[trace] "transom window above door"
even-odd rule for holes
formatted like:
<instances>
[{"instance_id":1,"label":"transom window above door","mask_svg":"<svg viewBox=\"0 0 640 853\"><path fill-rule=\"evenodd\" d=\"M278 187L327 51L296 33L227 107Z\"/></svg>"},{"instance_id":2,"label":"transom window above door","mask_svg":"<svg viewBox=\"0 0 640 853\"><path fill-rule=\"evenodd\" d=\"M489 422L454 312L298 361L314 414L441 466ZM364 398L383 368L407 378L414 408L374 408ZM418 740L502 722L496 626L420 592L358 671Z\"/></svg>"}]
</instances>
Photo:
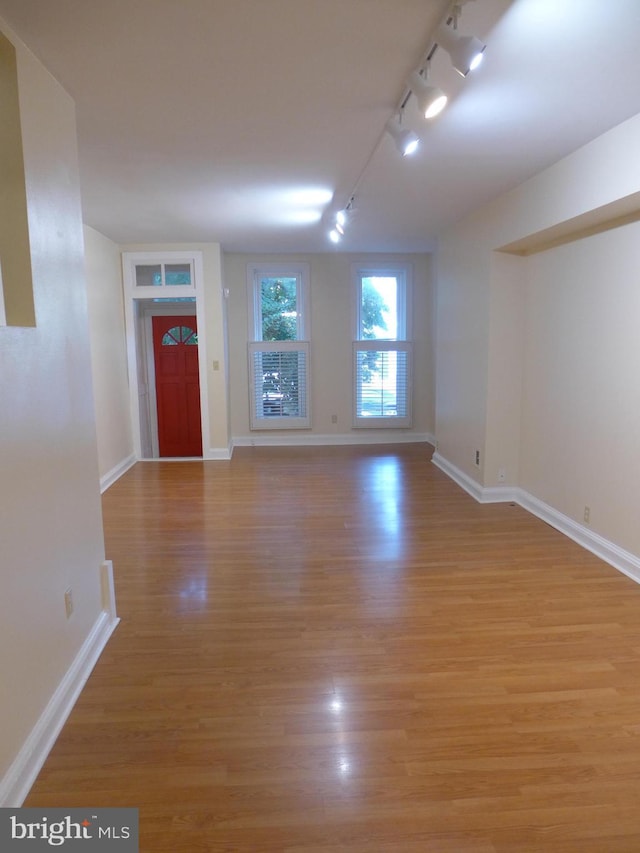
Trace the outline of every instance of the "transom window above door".
<instances>
[{"instance_id":1,"label":"transom window above door","mask_svg":"<svg viewBox=\"0 0 640 853\"><path fill-rule=\"evenodd\" d=\"M191 286L193 282L193 271L191 262L179 263L135 264L135 287Z\"/></svg>"},{"instance_id":2,"label":"transom window above door","mask_svg":"<svg viewBox=\"0 0 640 853\"><path fill-rule=\"evenodd\" d=\"M170 299L174 301L185 301L195 299L197 286L196 255L176 251L163 253L159 252L147 252L123 253L124 277L125 289L129 291L134 299L148 298L157 301Z\"/></svg>"}]
</instances>

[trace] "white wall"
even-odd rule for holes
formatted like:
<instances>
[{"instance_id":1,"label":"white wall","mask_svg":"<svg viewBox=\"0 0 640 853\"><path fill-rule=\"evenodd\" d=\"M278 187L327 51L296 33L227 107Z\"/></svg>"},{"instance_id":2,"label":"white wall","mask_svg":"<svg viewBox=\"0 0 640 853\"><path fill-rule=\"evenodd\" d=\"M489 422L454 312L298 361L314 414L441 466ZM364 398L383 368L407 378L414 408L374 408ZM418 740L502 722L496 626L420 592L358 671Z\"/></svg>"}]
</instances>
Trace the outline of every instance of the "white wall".
<instances>
[{"instance_id":1,"label":"white wall","mask_svg":"<svg viewBox=\"0 0 640 853\"><path fill-rule=\"evenodd\" d=\"M486 415L484 457L480 463L486 481L490 481L492 485L504 482L517 483L519 478L522 393L522 377L525 334L525 286L527 279L526 259L494 252L492 256L489 320Z\"/></svg>"},{"instance_id":2,"label":"white wall","mask_svg":"<svg viewBox=\"0 0 640 853\"><path fill-rule=\"evenodd\" d=\"M485 252L472 246L465 252L458 251L458 245L464 243L464 233L456 232L454 236L447 235L440 242L438 250L436 329L437 352L436 361L436 401L435 406L436 438L438 453L456 465L469 476L479 478L484 464L485 430L487 417L486 404L488 384L488 350L490 313L490 256ZM475 451L481 452L481 468L475 466Z\"/></svg>"},{"instance_id":3,"label":"white wall","mask_svg":"<svg viewBox=\"0 0 640 853\"><path fill-rule=\"evenodd\" d=\"M0 483L0 582L0 804L17 789L7 790L9 772L35 727L102 613L100 569L104 554L88 330L74 107L69 97L0 20L0 27L16 45L36 321L35 328L0 328ZM71 586L76 609L70 619L65 618L64 591Z\"/></svg>"},{"instance_id":4,"label":"white wall","mask_svg":"<svg viewBox=\"0 0 640 853\"><path fill-rule=\"evenodd\" d=\"M233 440L238 443L249 441L294 443L298 441L351 441L424 440L434 432L433 390L434 326L430 257L426 255L363 256L338 253L279 256L268 255L224 254L224 283L230 293L228 302L231 427ZM306 262L310 266L312 421L312 430L250 432L247 356L248 329L247 266L262 263ZM352 350L353 332L352 311L353 303L352 264L380 265L386 262L409 263L413 267L414 389L413 427L409 430L365 430L352 428ZM337 414L337 423L333 424L330 417Z\"/></svg>"},{"instance_id":5,"label":"white wall","mask_svg":"<svg viewBox=\"0 0 640 853\"><path fill-rule=\"evenodd\" d=\"M640 555L640 528L637 521L640 504L640 332L640 223L635 223L533 256L528 259L529 277L526 294L526 346L522 424L521 487L575 520L582 521L585 505L590 507L590 528L634 554Z\"/></svg>"},{"instance_id":6,"label":"white wall","mask_svg":"<svg viewBox=\"0 0 640 853\"><path fill-rule=\"evenodd\" d=\"M591 530L640 556L640 529L632 523L633 507L637 508L638 430L640 423L640 398L635 390L638 347L634 324L638 314L638 224L626 224L604 231L621 212L630 213L640 189L640 116L636 116L448 229L441 237L437 261L437 347L436 436L441 457L483 487L497 486L499 469L506 470L506 481L582 524L585 504L591 507ZM496 251L506 246L534 254L519 258ZM482 450L482 467L476 469L471 458L475 447ZM586 236L586 227L604 232ZM560 237L568 243L552 249Z\"/></svg>"},{"instance_id":7,"label":"white wall","mask_svg":"<svg viewBox=\"0 0 640 853\"><path fill-rule=\"evenodd\" d=\"M90 227L84 226L84 236L90 346L97 429L99 474L101 478L108 478L109 474L118 470L131 458L133 451L129 405L121 264L120 247Z\"/></svg>"}]
</instances>

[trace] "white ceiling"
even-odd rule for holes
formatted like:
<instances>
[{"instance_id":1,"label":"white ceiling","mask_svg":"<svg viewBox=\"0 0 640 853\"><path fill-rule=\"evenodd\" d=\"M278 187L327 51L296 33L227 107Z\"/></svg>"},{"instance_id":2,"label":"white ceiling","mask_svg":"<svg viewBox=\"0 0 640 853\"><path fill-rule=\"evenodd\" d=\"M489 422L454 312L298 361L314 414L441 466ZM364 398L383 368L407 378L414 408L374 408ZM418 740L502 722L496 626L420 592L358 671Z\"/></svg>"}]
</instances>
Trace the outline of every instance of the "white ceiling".
<instances>
[{"instance_id":1,"label":"white ceiling","mask_svg":"<svg viewBox=\"0 0 640 853\"><path fill-rule=\"evenodd\" d=\"M404 122L422 135L423 145L414 158L401 159L383 127L404 95L409 74L423 58L436 26L450 4L445 0L0 0L0 14L75 99L77 107L84 221L117 242L220 242L226 251L275 252L335 251L318 216L346 203L355 187L355 217L340 251L429 251L441 228L640 111L640 0L472 0L465 5L458 28L487 42L484 64L465 80L454 72L443 50L435 55L431 77L453 98L447 110L429 126L419 118L412 98Z\"/></svg>"}]
</instances>

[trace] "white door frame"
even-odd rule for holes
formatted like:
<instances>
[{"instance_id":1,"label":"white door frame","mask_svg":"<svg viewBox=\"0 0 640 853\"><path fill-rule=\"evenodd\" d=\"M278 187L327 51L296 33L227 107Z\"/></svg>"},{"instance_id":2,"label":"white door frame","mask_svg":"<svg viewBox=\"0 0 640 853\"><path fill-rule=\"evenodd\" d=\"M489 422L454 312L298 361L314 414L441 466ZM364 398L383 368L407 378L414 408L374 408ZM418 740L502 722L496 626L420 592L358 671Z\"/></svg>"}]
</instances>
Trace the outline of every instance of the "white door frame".
<instances>
[{"instance_id":1,"label":"white door frame","mask_svg":"<svg viewBox=\"0 0 640 853\"><path fill-rule=\"evenodd\" d=\"M150 435L152 458L160 458L157 415L157 398L155 376L155 355L153 341L152 317L157 316L196 316L197 322L196 303L150 303L146 301L140 303L141 313L141 323L139 329L143 336L139 346L144 346L146 371L145 379L147 387L147 393ZM198 341L198 361L200 357L200 335ZM142 444L144 445L144 435L141 434ZM144 431L141 424L141 433Z\"/></svg>"},{"instance_id":2,"label":"white door frame","mask_svg":"<svg viewBox=\"0 0 640 853\"><path fill-rule=\"evenodd\" d=\"M122 254L126 338L130 396L130 411L135 455L137 459L158 459L157 413L155 391L155 376L151 322L153 314L195 314L198 327L198 350L203 458L211 458L210 442L206 344L202 252L128 252ZM160 264L165 263L191 263L193 285L169 285L153 287L136 287L135 268L137 264ZM155 302L156 299L178 300L186 297L195 297L195 302Z\"/></svg>"}]
</instances>

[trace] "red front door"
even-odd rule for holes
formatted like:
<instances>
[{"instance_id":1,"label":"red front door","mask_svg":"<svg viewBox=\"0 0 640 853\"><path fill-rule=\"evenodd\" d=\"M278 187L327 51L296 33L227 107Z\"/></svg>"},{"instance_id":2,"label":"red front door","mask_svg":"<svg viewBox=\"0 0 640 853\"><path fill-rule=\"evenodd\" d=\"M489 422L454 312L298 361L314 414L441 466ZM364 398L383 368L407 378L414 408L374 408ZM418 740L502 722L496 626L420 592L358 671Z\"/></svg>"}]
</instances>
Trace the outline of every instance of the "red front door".
<instances>
[{"instance_id":1,"label":"red front door","mask_svg":"<svg viewBox=\"0 0 640 853\"><path fill-rule=\"evenodd\" d=\"M202 456L202 448L197 329L196 316L152 316L156 385L159 455L165 457Z\"/></svg>"}]
</instances>

